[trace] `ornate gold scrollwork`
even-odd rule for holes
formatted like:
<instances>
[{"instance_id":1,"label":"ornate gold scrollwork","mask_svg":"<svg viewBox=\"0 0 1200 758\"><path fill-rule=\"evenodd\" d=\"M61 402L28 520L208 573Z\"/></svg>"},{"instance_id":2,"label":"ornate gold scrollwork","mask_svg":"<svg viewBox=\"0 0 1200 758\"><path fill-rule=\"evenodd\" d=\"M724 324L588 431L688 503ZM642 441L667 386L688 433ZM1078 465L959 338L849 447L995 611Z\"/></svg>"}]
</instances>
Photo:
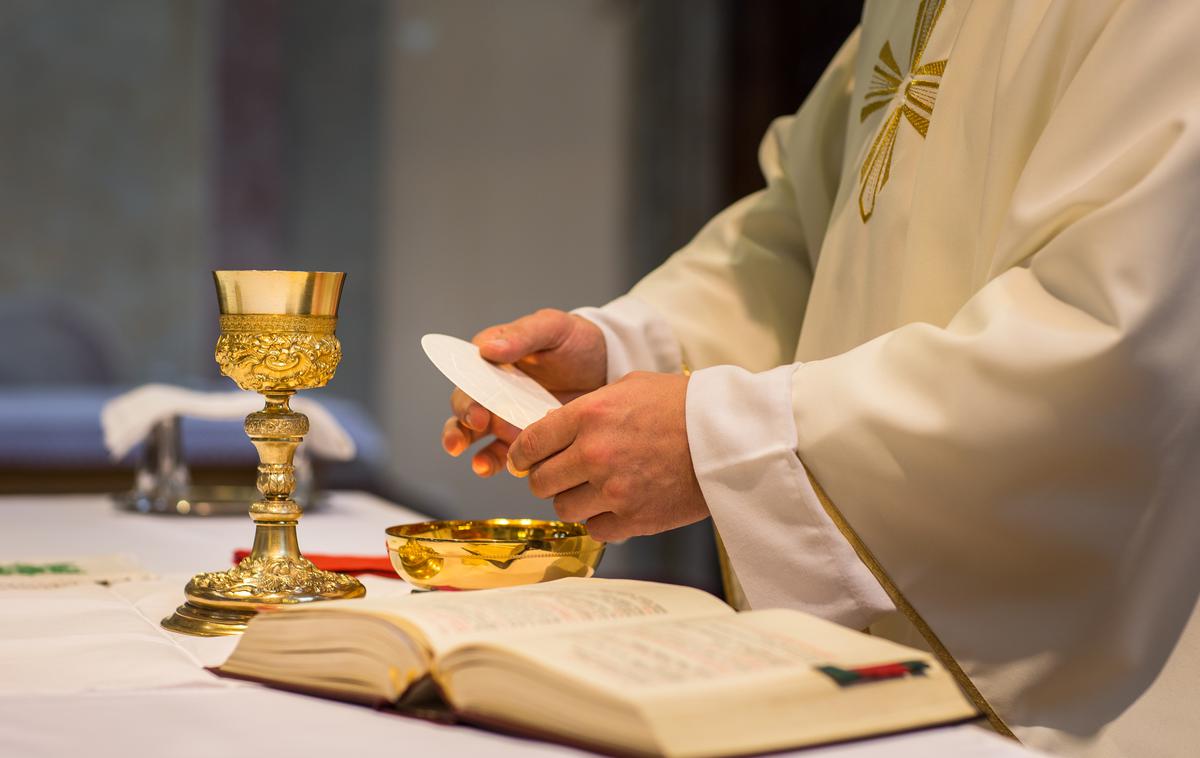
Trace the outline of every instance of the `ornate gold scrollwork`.
<instances>
[{"instance_id":1,"label":"ornate gold scrollwork","mask_svg":"<svg viewBox=\"0 0 1200 758\"><path fill-rule=\"evenodd\" d=\"M362 587L353 577L319 569L310 561L302 557L280 556L259 557L249 556L232 569L221 572L207 572L195 575L191 581L192 589L222 593L233 593L245 590L276 595L310 596L315 593L333 595L352 592Z\"/></svg>"},{"instance_id":2,"label":"ornate gold scrollwork","mask_svg":"<svg viewBox=\"0 0 1200 758\"><path fill-rule=\"evenodd\" d=\"M289 499L291 494L295 489L296 483L294 466L290 463L267 463L258 465L256 485L264 497L272 499Z\"/></svg>"},{"instance_id":3,"label":"ornate gold scrollwork","mask_svg":"<svg viewBox=\"0 0 1200 758\"><path fill-rule=\"evenodd\" d=\"M213 355L222 373L235 381L242 389L259 392L293 391L324 386L333 376L342 355L340 342L333 332L337 320L331 317L263 314L222 315L221 332Z\"/></svg>"},{"instance_id":4,"label":"ornate gold scrollwork","mask_svg":"<svg viewBox=\"0 0 1200 758\"><path fill-rule=\"evenodd\" d=\"M246 419L244 425L245 432L249 437L272 438L302 437L308 434L309 424L307 417L298 413L284 414L259 411L251 414Z\"/></svg>"}]
</instances>

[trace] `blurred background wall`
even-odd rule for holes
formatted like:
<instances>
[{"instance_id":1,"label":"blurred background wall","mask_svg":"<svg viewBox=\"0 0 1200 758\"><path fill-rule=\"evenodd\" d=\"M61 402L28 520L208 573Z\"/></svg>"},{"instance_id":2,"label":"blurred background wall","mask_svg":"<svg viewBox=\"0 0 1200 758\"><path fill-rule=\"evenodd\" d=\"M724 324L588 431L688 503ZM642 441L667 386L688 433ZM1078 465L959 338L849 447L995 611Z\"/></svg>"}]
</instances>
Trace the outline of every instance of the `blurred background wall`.
<instances>
[{"instance_id":1,"label":"blurred background wall","mask_svg":"<svg viewBox=\"0 0 1200 758\"><path fill-rule=\"evenodd\" d=\"M212 12L204 3L147 1L43 3L36 0L14 0L0 4L0 305L6 345L0 376L6 383L41 382L181 380L206 371L205 330L197 318L211 303L207 282L194 274L208 266L207 178L210 152Z\"/></svg>"},{"instance_id":2,"label":"blurred background wall","mask_svg":"<svg viewBox=\"0 0 1200 758\"><path fill-rule=\"evenodd\" d=\"M547 513L547 504L531 502L526 483L505 474L481 481L469 473L469 456L452 460L439 449L440 425L448 415L448 382L429 364L418 344L422 334L438 331L468 338L486 325L504 322L542 306L564 308L605 303L627 287L626 227L630 165L628 129L634 20L630 5L599 0L560 2L529 0L484 3L407 0L395 3L387 30L389 124L385 138L387 180L383 212L386 260L375 283L383 332L378 344L381 388L379 409L395 454L397 472L435 503L450 503L473 515Z\"/></svg>"},{"instance_id":3,"label":"blurred background wall","mask_svg":"<svg viewBox=\"0 0 1200 758\"><path fill-rule=\"evenodd\" d=\"M339 329L347 357L325 395L351 401L382 440L369 462L332 483L365 487L439 515L549 514L551 509L506 474L483 482L440 451L438 436L450 388L419 352L418 337L431 330L464 336L543 306L598 305L616 296L681 245L718 209L762 185L755 163L758 140L772 117L794 111L861 13L860 2L777 0L138 0L6 0L0 7L0 325L7 345L0 367L0 490L122 487L131 467L84 454L95 437L94 404L56 401L56 387L76 398L100 398L149 380L224 388L210 357L216 321L208 271L213 268L335 269L349 272ZM613 550L604 571L715 586L709 526L705 523L678 533L636 540ZM21 456L35 430L50 427L28 415L44 405L59 408L58 426L36 461ZM112 476L73 479L63 474L90 466ZM56 464L69 439L75 451Z\"/></svg>"}]
</instances>

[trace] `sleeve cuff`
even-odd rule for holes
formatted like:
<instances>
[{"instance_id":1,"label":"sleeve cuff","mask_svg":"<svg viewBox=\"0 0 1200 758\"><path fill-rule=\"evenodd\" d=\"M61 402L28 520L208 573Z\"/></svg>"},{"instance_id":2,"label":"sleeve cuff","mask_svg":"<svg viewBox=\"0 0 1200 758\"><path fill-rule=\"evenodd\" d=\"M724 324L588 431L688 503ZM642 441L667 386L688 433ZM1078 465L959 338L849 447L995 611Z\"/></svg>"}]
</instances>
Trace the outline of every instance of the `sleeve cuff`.
<instances>
[{"instance_id":1,"label":"sleeve cuff","mask_svg":"<svg viewBox=\"0 0 1200 758\"><path fill-rule=\"evenodd\" d=\"M571 312L597 324L606 340L608 383L614 382L632 371L649 371L663 373L678 373L683 363L681 348L668 323L652 306L637 297L625 295L600 308L590 307L576 309Z\"/></svg>"},{"instance_id":2,"label":"sleeve cuff","mask_svg":"<svg viewBox=\"0 0 1200 758\"><path fill-rule=\"evenodd\" d=\"M865 628L895 606L823 510L796 451L796 429L791 405L792 381L797 365L788 365L757 374L732 366L717 366L694 372L688 385L686 405L687 432L696 475L745 596L752 608L792 607L853 628Z\"/></svg>"}]
</instances>

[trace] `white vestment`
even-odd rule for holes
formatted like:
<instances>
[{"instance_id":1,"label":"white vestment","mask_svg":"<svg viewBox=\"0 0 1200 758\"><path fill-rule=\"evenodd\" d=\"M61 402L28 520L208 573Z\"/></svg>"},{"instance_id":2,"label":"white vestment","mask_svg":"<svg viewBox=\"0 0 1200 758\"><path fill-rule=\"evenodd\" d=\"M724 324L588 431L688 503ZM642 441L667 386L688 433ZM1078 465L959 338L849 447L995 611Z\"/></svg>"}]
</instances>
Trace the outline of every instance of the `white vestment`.
<instances>
[{"instance_id":1,"label":"white vestment","mask_svg":"<svg viewBox=\"0 0 1200 758\"><path fill-rule=\"evenodd\" d=\"M1026 743L1071 755L1191 755L1200 743L1200 626L1187 625L1200 589L1200 427L1200 73L1193 60L1200 27L1200 2L1186 0L876 0L797 114L774 123L760 151L767 188L728 208L625 298L585 313L607 332L611 379L631 369L677 371L682 362L694 369L686 398L689 444L703 492L750 605L798 606L850 625L894 628L892 604L866 563L881 567L1002 719ZM877 561L860 561L847 539L860 539ZM829 495L823 508L807 474Z\"/></svg>"}]
</instances>

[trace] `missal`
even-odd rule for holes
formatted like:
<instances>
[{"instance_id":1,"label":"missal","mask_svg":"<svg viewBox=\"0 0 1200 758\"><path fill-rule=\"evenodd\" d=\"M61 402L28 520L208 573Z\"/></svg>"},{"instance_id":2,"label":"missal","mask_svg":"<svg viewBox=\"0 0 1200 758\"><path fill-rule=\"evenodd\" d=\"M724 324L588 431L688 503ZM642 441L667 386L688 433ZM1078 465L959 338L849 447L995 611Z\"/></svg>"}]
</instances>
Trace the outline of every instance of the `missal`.
<instances>
[{"instance_id":1,"label":"missal","mask_svg":"<svg viewBox=\"0 0 1200 758\"><path fill-rule=\"evenodd\" d=\"M875 735L977 717L951 677L931 655L791 610L736 611L708 593L693 588L632 580L568 578L548 583L474 592L417 594L388 598L332 601L313 606L263 612L253 619L220 673L298 691L422 714L433 700L462 721L581 746L608 753L691 757L757 753Z\"/></svg>"}]
</instances>

